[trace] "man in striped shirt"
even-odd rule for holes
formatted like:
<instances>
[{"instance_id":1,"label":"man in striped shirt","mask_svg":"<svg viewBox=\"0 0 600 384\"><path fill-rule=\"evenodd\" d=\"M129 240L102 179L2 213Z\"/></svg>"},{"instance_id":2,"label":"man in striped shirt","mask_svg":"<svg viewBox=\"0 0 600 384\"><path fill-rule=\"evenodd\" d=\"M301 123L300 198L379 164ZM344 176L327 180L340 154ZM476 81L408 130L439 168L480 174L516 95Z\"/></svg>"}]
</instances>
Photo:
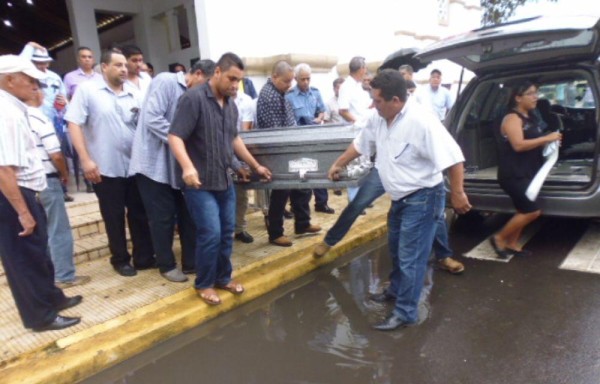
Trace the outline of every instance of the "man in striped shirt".
<instances>
[{"instance_id":1,"label":"man in striped shirt","mask_svg":"<svg viewBox=\"0 0 600 384\"><path fill-rule=\"evenodd\" d=\"M0 56L0 102L3 106L0 110L0 197L0 255L9 285L24 326L35 331L42 331L63 329L81 322L79 317L63 317L57 312L78 305L82 300L82 296L66 297L60 288L54 286L54 276L53 265L47 253L47 238L45 214L36 197L38 193L46 188L46 179L41 160L35 150L35 141L27 119L27 108L23 101L30 99L39 88L37 80L45 78L45 74L37 70L29 60L12 55Z\"/></svg>"},{"instance_id":2,"label":"man in striped shirt","mask_svg":"<svg viewBox=\"0 0 600 384\"><path fill-rule=\"evenodd\" d=\"M85 284L90 280L89 276L76 276L73 258L73 238L63 196L62 187L68 183L68 172L65 159L62 153L59 141L53 126L39 107L43 104L44 94L40 89L27 103L29 106L28 111L29 121L35 136L37 151L42 160L47 180L47 188L40 192L39 198L47 217L48 241L50 254L55 270L55 282L57 286L64 289L72 286Z\"/></svg>"}]
</instances>

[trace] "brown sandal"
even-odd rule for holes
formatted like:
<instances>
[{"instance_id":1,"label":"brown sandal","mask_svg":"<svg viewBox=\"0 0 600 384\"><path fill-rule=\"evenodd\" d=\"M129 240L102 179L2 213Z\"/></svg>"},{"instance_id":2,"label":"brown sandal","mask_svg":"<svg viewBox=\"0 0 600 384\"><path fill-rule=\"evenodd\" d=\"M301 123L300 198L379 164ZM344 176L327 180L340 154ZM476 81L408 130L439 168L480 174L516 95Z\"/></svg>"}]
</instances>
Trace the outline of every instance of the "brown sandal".
<instances>
[{"instance_id":1,"label":"brown sandal","mask_svg":"<svg viewBox=\"0 0 600 384\"><path fill-rule=\"evenodd\" d=\"M228 291L229 292L235 295L241 295L245 290L243 286L239 283L232 281L227 284L222 286L215 286L215 288Z\"/></svg>"},{"instance_id":2,"label":"brown sandal","mask_svg":"<svg viewBox=\"0 0 600 384\"><path fill-rule=\"evenodd\" d=\"M196 291L199 297L207 304L213 306L221 304L221 300L214 289L212 288L208 288L204 289L196 289Z\"/></svg>"}]
</instances>

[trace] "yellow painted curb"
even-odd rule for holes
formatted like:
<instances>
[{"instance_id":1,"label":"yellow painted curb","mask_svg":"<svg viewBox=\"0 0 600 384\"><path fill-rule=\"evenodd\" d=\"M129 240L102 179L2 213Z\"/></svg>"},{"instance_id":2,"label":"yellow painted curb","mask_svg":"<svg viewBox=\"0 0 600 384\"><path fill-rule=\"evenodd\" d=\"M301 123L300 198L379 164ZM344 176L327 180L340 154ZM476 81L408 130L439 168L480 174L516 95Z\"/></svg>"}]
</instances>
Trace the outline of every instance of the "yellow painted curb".
<instances>
[{"instance_id":1,"label":"yellow painted curb","mask_svg":"<svg viewBox=\"0 0 600 384\"><path fill-rule=\"evenodd\" d=\"M150 348L159 343L199 325L223 313L231 310L340 257L358 246L383 236L387 232L386 221L386 214L379 214L366 223L355 225L347 237L321 259L313 259L312 254L313 247L323 239L321 235L302 242L302 246L297 246L277 252L265 259L237 271L234 276L245 285L246 292L240 296L222 293L222 305L210 307L198 299L194 289L190 288L119 317L58 340L50 346L21 356L0 369L1 383L56 384L78 382Z\"/></svg>"}]
</instances>

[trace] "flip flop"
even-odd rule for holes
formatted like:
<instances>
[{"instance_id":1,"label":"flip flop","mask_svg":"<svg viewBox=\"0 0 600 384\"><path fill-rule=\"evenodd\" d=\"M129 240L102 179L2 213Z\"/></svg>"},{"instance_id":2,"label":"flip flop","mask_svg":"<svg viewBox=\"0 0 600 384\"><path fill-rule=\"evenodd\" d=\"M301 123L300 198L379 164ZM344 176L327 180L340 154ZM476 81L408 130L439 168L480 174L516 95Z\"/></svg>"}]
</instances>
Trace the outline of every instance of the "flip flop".
<instances>
[{"instance_id":1,"label":"flip flop","mask_svg":"<svg viewBox=\"0 0 600 384\"><path fill-rule=\"evenodd\" d=\"M207 304L213 306L221 304L221 301L219 297L215 291L211 288L207 288L205 289L196 289L196 291L199 297Z\"/></svg>"},{"instance_id":2,"label":"flip flop","mask_svg":"<svg viewBox=\"0 0 600 384\"><path fill-rule=\"evenodd\" d=\"M533 253L531 251L523 249L519 251L520 250L515 250L510 248L506 248L506 251L510 252L515 255L513 256L520 257L528 257L532 256Z\"/></svg>"},{"instance_id":3,"label":"flip flop","mask_svg":"<svg viewBox=\"0 0 600 384\"><path fill-rule=\"evenodd\" d=\"M509 258L512 254L513 253L506 249L500 249L497 244L495 240L493 234L489 239L489 241L491 245L498 257L502 259L506 259Z\"/></svg>"},{"instance_id":4,"label":"flip flop","mask_svg":"<svg viewBox=\"0 0 600 384\"><path fill-rule=\"evenodd\" d=\"M225 285L219 285L215 286L215 288L227 291L235 295L241 295L245 290L243 286L239 283L232 281Z\"/></svg>"}]
</instances>

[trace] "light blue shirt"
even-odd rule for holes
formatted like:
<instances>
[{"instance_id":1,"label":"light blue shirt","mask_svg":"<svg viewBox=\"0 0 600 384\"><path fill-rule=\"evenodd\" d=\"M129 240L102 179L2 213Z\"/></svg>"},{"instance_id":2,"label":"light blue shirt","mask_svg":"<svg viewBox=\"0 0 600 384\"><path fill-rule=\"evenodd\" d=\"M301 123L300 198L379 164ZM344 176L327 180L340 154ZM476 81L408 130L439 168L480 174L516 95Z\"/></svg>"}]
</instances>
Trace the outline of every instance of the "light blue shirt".
<instances>
[{"instance_id":1,"label":"light blue shirt","mask_svg":"<svg viewBox=\"0 0 600 384\"><path fill-rule=\"evenodd\" d=\"M159 183L168 184L175 189L179 189L181 174L179 167L169 148L167 137L179 98L186 90L185 76L182 72L176 73L165 73L158 74L152 81L147 92L134 138L129 173L130 175L141 174Z\"/></svg>"},{"instance_id":2,"label":"light blue shirt","mask_svg":"<svg viewBox=\"0 0 600 384\"><path fill-rule=\"evenodd\" d=\"M291 105L294 111L295 120L298 125L304 125L313 124L313 121L319 113L325 112L325 106L319 90L313 87L309 87L308 91L303 92L296 86L285 95Z\"/></svg>"},{"instance_id":3,"label":"light blue shirt","mask_svg":"<svg viewBox=\"0 0 600 384\"><path fill-rule=\"evenodd\" d=\"M136 91L126 83L123 86L123 91L117 94L111 90L105 82L88 81L79 85L64 118L69 122L79 125L83 131L87 149L92 159L97 165L101 175L109 177L128 177L132 145L140 108Z\"/></svg>"}]
</instances>

